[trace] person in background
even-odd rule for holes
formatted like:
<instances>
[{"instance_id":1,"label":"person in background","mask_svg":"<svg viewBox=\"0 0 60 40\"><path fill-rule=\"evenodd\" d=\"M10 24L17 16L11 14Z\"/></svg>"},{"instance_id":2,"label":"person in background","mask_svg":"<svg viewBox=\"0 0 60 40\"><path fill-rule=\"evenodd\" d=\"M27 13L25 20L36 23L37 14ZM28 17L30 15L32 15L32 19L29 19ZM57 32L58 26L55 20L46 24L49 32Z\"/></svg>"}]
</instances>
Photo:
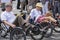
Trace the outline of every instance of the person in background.
<instances>
[{"instance_id":1,"label":"person in background","mask_svg":"<svg viewBox=\"0 0 60 40\"><path fill-rule=\"evenodd\" d=\"M43 10L43 16L48 10L48 4L49 2L45 0L41 0L41 1L43 5L42 12Z\"/></svg>"},{"instance_id":2,"label":"person in background","mask_svg":"<svg viewBox=\"0 0 60 40\"><path fill-rule=\"evenodd\" d=\"M48 6L49 4L49 10L52 10L53 12L53 0L48 0L49 2Z\"/></svg>"},{"instance_id":3,"label":"person in background","mask_svg":"<svg viewBox=\"0 0 60 40\"><path fill-rule=\"evenodd\" d=\"M53 14L55 18L55 14L60 13L60 0L53 0L53 5L54 7L53 12L54 10Z\"/></svg>"},{"instance_id":4,"label":"person in background","mask_svg":"<svg viewBox=\"0 0 60 40\"><path fill-rule=\"evenodd\" d=\"M39 0L28 0L27 11L29 14L33 8L34 9L36 4L38 1Z\"/></svg>"},{"instance_id":5,"label":"person in background","mask_svg":"<svg viewBox=\"0 0 60 40\"><path fill-rule=\"evenodd\" d=\"M29 15L30 12L33 8L34 4L33 0L28 0L27 11Z\"/></svg>"},{"instance_id":6,"label":"person in background","mask_svg":"<svg viewBox=\"0 0 60 40\"><path fill-rule=\"evenodd\" d=\"M25 10L26 0L20 0L20 3L21 11Z\"/></svg>"},{"instance_id":7,"label":"person in background","mask_svg":"<svg viewBox=\"0 0 60 40\"><path fill-rule=\"evenodd\" d=\"M17 9L20 9L20 0L17 0Z\"/></svg>"}]
</instances>

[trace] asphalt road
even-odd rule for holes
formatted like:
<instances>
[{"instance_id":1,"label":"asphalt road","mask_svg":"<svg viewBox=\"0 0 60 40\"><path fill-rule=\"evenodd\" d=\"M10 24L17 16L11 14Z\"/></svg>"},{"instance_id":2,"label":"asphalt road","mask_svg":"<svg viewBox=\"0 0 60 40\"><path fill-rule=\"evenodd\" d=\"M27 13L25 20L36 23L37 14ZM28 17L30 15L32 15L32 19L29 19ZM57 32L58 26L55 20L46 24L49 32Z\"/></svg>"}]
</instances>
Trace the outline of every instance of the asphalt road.
<instances>
[{"instance_id":1,"label":"asphalt road","mask_svg":"<svg viewBox=\"0 0 60 40\"><path fill-rule=\"evenodd\" d=\"M60 33L58 33L54 32L52 36L48 38L44 38L43 40L60 40ZM4 38L0 37L0 40L9 40L9 36L8 38ZM27 36L27 40L33 40L28 36ZM37 35L37 37L38 37L38 36Z\"/></svg>"}]
</instances>

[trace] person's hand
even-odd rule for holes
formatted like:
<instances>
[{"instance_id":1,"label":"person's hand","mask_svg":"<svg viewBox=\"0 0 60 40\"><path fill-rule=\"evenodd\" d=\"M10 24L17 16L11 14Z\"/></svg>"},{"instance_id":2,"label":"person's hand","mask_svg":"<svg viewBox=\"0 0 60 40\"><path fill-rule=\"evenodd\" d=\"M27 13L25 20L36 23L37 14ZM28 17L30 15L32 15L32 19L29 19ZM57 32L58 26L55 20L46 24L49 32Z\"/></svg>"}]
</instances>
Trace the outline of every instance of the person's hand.
<instances>
[{"instance_id":1,"label":"person's hand","mask_svg":"<svg viewBox=\"0 0 60 40\"><path fill-rule=\"evenodd\" d=\"M17 26L15 25L10 26L13 28L14 28Z\"/></svg>"}]
</instances>

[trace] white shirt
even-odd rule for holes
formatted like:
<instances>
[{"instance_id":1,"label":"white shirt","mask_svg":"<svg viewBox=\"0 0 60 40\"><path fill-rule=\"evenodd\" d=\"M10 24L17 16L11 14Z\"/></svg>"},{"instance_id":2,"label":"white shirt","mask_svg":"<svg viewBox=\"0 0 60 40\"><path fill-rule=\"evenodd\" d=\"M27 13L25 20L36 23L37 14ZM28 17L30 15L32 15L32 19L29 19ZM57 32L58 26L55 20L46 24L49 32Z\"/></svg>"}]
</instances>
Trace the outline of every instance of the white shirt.
<instances>
[{"instance_id":1,"label":"white shirt","mask_svg":"<svg viewBox=\"0 0 60 40\"><path fill-rule=\"evenodd\" d=\"M41 11L39 11L36 9L32 9L30 15L32 20L33 19L35 18L39 15L41 15Z\"/></svg>"},{"instance_id":2,"label":"white shirt","mask_svg":"<svg viewBox=\"0 0 60 40\"><path fill-rule=\"evenodd\" d=\"M10 23L13 23L16 18L14 14L12 13L14 12L6 12L6 11L1 14L1 19L2 21L5 20ZM6 25L6 26L8 30L10 26Z\"/></svg>"},{"instance_id":3,"label":"white shirt","mask_svg":"<svg viewBox=\"0 0 60 40\"><path fill-rule=\"evenodd\" d=\"M10 3L10 0L1 0L1 3Z\"/></svg>"},{"instance_id":4,"label":"white shirt","mask_svg":"<svg viewBox=\"0 0 60 40\"><path fill-rule=\"evenodd\" d=\"M13 23L16 17L15 16L13 13L14 12L6 12L6 11L1 14L1 19L2 21L5 20L9 22L9 23Z\"/></svg>"}]
</instances>

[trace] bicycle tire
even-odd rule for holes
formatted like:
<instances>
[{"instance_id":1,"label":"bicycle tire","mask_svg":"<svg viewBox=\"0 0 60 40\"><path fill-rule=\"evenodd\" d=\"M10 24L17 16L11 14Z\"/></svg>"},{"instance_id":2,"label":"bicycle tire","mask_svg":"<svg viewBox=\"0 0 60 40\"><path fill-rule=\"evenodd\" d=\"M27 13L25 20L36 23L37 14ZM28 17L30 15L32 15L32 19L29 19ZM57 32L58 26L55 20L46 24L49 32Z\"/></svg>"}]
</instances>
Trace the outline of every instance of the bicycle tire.
<instances>
[{"instance_id":1,"label":"bicycle tire","mask_svg":"<svg viewBox=\"0 0 60 40\"><path fill-rule=\"evenodd\" d=\"M20 28L14 28L12 32L11 30L10 36L10 40L14 40L13 37L17 30L19 34L20 31L23 35L23 37L24 39L22 40L26 40L26 35L24 31ZM17 38L16 40L18 40Z\"/></svg>"}]
</instances>

